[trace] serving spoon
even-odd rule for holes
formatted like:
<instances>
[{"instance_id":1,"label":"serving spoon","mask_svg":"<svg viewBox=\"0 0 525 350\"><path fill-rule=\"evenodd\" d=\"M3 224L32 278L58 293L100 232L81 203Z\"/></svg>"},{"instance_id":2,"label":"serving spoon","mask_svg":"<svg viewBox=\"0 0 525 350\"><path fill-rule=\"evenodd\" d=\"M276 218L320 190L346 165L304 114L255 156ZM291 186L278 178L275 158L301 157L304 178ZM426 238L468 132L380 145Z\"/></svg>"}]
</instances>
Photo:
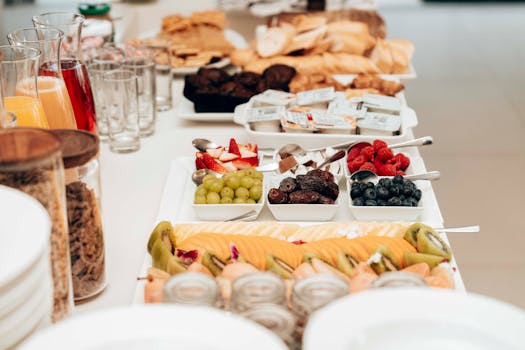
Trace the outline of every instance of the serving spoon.
<instances>
[{"instance_id":1,"label":"serving spoon","mask_svg":"<svg viewBox=\"0 0 525 350\"><path fill-rule=\"evenodd\" d=\"M211 141L207 139L199 138L197 138L192 140L192 144L195 148L201 152L206 152L207 149L215 149L219 147L220 146Z\"/></svg>"},{"instance_id":2,"label":"serving spoon","mask_svg":"<svg viewBox=\"0 0 525 350\"><path fill-rule=\"evenodd\" d=\"M369 170L360 170L353 173L350 178L353 182L357 182L372 181L378 178L379 176L373 172ZM440 171L430 171L430 172L418 174L404 175L403 178L409 180L415 181L418 180L428 180L432 181L440 179Z\"/></svg>"}]
</instances>

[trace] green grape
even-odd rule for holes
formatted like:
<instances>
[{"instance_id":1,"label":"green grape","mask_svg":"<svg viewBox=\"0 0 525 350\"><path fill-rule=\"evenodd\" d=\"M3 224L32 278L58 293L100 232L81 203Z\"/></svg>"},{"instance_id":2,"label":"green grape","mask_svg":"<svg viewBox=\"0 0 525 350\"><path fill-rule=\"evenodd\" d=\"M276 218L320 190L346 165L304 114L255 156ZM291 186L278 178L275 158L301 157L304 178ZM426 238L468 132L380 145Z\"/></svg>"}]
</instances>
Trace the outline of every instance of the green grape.
<instances>
[{"instance_id":1,"label":"green grape","mask_svg":"<svg viewBox=\"0 0 525 350\"><path fill-rule=\"evenodd\" d=\"M221 199L218 193L214 192L209 192L207 195L206 200L207 204L219 204Z\"/></svg>"},{"instance_id":2,"label":"green grape","mask_svg":"<svg viewBox=\"0 0 525 350\"><path fill-rule=\"evenodd\" d=\"M209 191L212 192L219 193L223 189L223 185L222 181L216 180L217 181L213 181L209 186Z\"/></svg>"},{"instance_id":3,"label":"green grape","mask_svg":"<svg viewBox=\"0 0 525 350\"><path fill-rule=\"evenodd\" d=\"M245 170L239 170L235 172L235 175L239 177L240 178L244 176L245 176Z\"/></svg>"},{"instance_id":4,"label":"green grape","mask_svg":"<svg viewBox=\"0 0 525 350\"><path fill-rule=\"evenodd\" d=\"M241 198L237 198L233 199L233 204L245 204L245 199Z\"/></svg>"},{"instance_id":5,"label":"green grape","mask_svg":"<svg viewBox=\"0 0 525 350\"><path fill-rule=\"evenodd\" d=\"M254 182L254 180L250 177L246 176L242 178L241 177L240 183L241 187L243 187L247 189L249 189L253 186Z\"/></svg>"},{"instance_id":6,"label":"green grape","mask_svg":"<svg viewBox=\"0 0 525 350\"><path fill-rule=\"evenodd\" d=\"M255 168L251 167L249 168L248 168L244 170L245 174L245 176L248 176L253 178L254 177L256 172Z\"/></svg>"},{"instance_id":7,"label":"green grape","mask_svg":"<svg viewBox=\"0 0 525 350\"><path fill-rule=\"evenodd\" d=\"M227 180L233 176L235 176L235 174L233 173L227 173L222 176L222 180L223 180L225 184Z\"/></svg>"},{"instance_id":8,"label":"green grape","mask_svg":"<svg viewBox=\"0 0 525 350\"><path fill-rule=\"evenodd\" d=\"M240 187L235 190L235 196L244 200L248 198L249 198L249 193L248 189L247 189L243 187Z\"/></svg>"},{"instance_id":9,"label":"green grape","mask_svg":"<svg viewBox=\"0 0 525 350\"><path fill-rule=\"evenodd\" d=\"M215 180L217 179L215 175L211 174L208 174L203 177L203 183L204 183L211 180Z\"/></svg>"},{"instance_id":10,"label":"green grape","mask_svg":"<svg viewBox=\"0 0 525 350\"><path fill-rule=\"evenodd\" d=\"M227 187L229 187L234 190L238 189L240 186L240 178L236 176L235 176L228 178L228 179L225 183Z\"/></svg>"},{"instance_id":11,"label":"green grape","mask_svg":"<svg viewBox=\"0 0 525 350\"><path fill-rule=\"evenodd\" d=\"M254 183L252 187L258 186L262 186L263 183L262 180L256 179L252 180L254 181Z\"/></svg>"},{"instance_id":12,"label":"green grape","mask_svg":"<svg viewBox=\"0 0 525 350\"><path fill-rule=\"evenodd\" d=\"M207 201L206 196L202 195L196 195L194 199L194 204L207 204Z\"/></svg>"},{"instance_id":13,"label":"green grape","mask_svg":"<svg viewBox=\"0 0 525 350\"><path fill-rule=\"evenodd\" d=\"M228 187L224 187L220 192L221 198L229 198L233 199L234 197L234 190Z\"/></svg>"},{"instance_id":14,"label":"green grape","mask_svg":"<svg viewBox=\"0 0 525 350\"><path fill-rule=\"evenodd\" d=\"M254 175L252 177L255 179L261 180L262 181L264 176L262 172L256 171L255 171Z\"/></svg>"},{"instance_id":15,"label":"green grape","mask_svg":"<svg viewBox=\"0 0 525 350\"><path fill-rule=\"evenodd\" d=\"M255 201L257 201L261 198L262 194L262 186L253 186L249 191L250 195L250 198L254 200Z\"/></svg>"},{"instance_id":16,"label":"green grape","mask_svg":"<svg viewBox=\"0 0 525 350\"><path fill-rule=\"evenodd\" d=\"M228 197L222 197L220 203L223 204L232 204L233 202L232 198Z\"/></svg>"},{"instance_id":17,"label":"green grape","mask_svg":"<svg viewBox=\"0 0 525 350\"><path fill-rule=\"evenodd\" d=\"M195 192L196 197L197 195L202 196L206 196L208 191L207 190L204 186L202 184L198 186Z\"/></svg>"},{"instance_id":18,"label":"green grape","mask_svg":"<svg viewBox=\"0 0 525 350\"><path fill-rule=\"evenodd\" d=\"M250 198L246 200L246 204L256 204L256 201L253 199Z\"/></svg>"}]
</instances>

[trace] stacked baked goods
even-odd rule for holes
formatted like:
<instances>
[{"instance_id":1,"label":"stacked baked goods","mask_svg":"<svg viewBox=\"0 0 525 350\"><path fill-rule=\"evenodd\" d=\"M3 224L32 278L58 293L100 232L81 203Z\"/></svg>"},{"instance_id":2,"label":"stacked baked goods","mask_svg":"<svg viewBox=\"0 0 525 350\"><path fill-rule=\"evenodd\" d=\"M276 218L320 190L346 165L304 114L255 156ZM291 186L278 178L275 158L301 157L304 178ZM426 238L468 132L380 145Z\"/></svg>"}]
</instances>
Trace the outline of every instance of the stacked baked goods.
<instances>
[{"instance_id":1,"label":"stacked baked goods","mask_svg":"<svg viewBox=\"0 0 525 350\"><path fill-rule=\"evenodd\" d=\"M408 71L414 48L409 41L401 39L385 39L371 35L368 24L356 21L344 20L328 23L327 17L300 15L292 18L291 22L281 22L278 26L269 28L255 42L252 48L233 51L230 55L232 63L248 71L260 73L269 66L275 64L283 64L293 67L301 74L357 74L361 73L378 74L402 74Z\"/></svg>"},{"instance_id":2,"label":"stacked baked goods","mask_svg":"<svg viewBox=\"0 0 525 350\"><path fill-rule=\"evenodd\" d=\"M228 41L224 34L226 23L224 12L219 11L206 11L202 12L194 12L191 16L187 17L176 14L167 16L163 18L161 26L161 31L155 38L147 39L140 41L141 44L154 46L161 45L169 45L172 56L171 64L174 68L187 67L201 67L219 60L229 55L234 49L232 43Z\"/></svg>"}]
</instances>

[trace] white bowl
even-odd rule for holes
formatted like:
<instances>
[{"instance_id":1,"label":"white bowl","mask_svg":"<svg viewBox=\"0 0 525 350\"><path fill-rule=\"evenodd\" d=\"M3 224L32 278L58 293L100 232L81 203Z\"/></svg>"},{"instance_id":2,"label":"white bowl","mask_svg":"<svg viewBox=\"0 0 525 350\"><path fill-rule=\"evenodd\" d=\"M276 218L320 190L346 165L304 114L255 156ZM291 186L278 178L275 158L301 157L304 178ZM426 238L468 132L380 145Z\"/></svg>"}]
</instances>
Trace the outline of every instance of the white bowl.
<instances>
[{"instance_id":1,"label":"white bowl","mask_svg":"<svg viewBox=\"0 0 525 350\"><path fill-rule=\"evenodd\" d=\"M20 191L4 186L0 186L0 213L2 213L0 223L0 259L0 295L12 288L36 263L47 250L51 226L49 215L42 205L32 197Z\"/></svg>"},{"instance_id":2,"label":"white bowl","mask_svg":"<svg viewBox=\"0 0 525 350\"><path fill-rule=\"evenodd\" d=\"M264 206L265 200L265 189L266 175L263 181L263 187L262 195L258 203L254 204L196 204L192 203L192 206L198 218L205 221L227 221L245 214L253 210L255 214L247 218L243 219L243 221L254 221L259 215Z\"/></svg>"},{"instance_id":3,"label":"white bowl","mask_svg":"<svg viewBox=\"0 0 525 350\"><path fill-rule=\"evenodd\" d=\"M268 208L276 220L281 221L329 221L335 216L340 206L340 202L341 190L339 196L334 204L270 204L268 201ZM276 175L269 178L268 182L268 186L264 196L268 196L269 189L274 188L278 188L281 180L289 176L281 175Z\"/></svg>"},{"instance_id":4,"label":"white bowl","mask_svg":"<svg viewBox=\"0 0 525 350\"><path fill-rule=\"evenodd\" d=\"M350 210L354 218L359 221L410 221L408 222L416 221L422 214L424 210L423 201L424 191L417 207L393 206L354 206L352 203L353 201L350 194L351 184L350 178L347 178L347 185L349 200L348 202ZM418 188L417 182L415 182Z\"/></svg>"}]
</instances>

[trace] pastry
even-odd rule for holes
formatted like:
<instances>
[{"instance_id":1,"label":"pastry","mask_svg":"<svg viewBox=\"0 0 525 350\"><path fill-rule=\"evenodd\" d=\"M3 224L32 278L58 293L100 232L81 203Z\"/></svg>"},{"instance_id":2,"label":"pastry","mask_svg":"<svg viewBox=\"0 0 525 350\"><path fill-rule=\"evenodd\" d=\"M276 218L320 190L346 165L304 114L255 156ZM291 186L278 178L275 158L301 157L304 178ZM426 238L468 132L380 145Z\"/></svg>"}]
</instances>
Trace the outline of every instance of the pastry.
<instances>
[{"instance_id":1,"label":"pastry","mask_svg":"<svg viewBox=\"0 0 525 350\"><path fill-rule=\"evenodd\" d=\"M392 74L394 65L392 54L390 48L383 39L378 39L376 44L370 55L370 58L375 65L379 68L380 72L384 74Z\"/></svg>"},{"instance_id":2,"label":"pastry","mask_svg":"<svg viewBox=\"0 0 525 350\"><path fill-rule=\"evenodd\" d=\"M315 16L297 15L291 22L297 32L300 33L309 31L325 25L327 21L326 17L322 16Z\"/></svg>"},{"instance_id":3,"label":"pastry","mask_svg":"<svg viewBox=\"0 0 525 350\"><path fill-rule=\"evenodd\" d=\"M257 41L256 46L256 50L259 56L264 58L278 55L284 52L289 45L293 37L286 31L279 27L269 28Z\"/></svg>"}]
</instances>

